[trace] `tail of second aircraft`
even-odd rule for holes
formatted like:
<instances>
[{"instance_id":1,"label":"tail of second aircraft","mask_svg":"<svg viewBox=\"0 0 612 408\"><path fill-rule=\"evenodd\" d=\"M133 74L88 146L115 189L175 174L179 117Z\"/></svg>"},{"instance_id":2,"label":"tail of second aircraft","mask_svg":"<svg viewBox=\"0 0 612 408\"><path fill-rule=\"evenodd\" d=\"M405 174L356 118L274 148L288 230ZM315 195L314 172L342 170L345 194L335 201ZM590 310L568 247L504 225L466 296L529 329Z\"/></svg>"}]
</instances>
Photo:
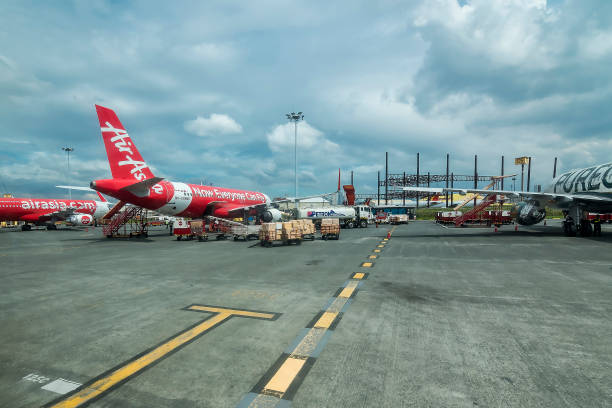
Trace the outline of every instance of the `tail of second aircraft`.
<instances>
[{"instance_id":1,"label":"tail of second aircraft","mask_svg":"<svg viewBox=\"0 0 612 408\"><path fill-rule=\"evenodd\" d=\"M113 179L130 179L139 182L149 179L154 178L154 176L146 163L141 156L124 127L119 120L115 112L111 109L96 105L101 131L107 153Z\"/></svg>"}]
</instances>

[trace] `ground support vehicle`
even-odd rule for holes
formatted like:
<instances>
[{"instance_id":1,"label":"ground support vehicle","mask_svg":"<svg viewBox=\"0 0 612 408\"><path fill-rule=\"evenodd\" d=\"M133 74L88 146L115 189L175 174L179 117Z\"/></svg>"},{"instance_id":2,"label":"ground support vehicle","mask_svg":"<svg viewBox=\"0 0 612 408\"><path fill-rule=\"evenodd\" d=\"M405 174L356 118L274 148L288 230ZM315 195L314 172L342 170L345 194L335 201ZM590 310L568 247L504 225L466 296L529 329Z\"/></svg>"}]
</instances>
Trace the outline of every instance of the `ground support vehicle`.
<instances>
[{"instance_id":1,"label":"ground support vehicle","mask_svg":"<svg viewBox=\"0 0 612 408\"><path fill-rule=\"evenodd\" d=\"M175 219L173 226L173 233L176 237L177 241L186 240L191 240L196 239L201 242L208 240L208 235L205 230L205 226L203 220L192 220L188 221L183 219Z\"/></svg>"},{"instance_id":2,"label":"ground support vehicle","mask_svg":"<svg viewBox=\"0 0 612 408\"><path fill-rule=\"evenodd\" d=\"M206 217L208 224L208 233L214 235L216 240L222 240L226 239L232 235L232 224L239 224L225 219L211 216Z\"/></svg>"},{"instance_id":3,"label":"ground support vehicle","mask_svg":"<svg viewBox=\"0 0 612 408\"><path fill-rule=\"evenodd\" d=\"M460 211L449 211L445 212L437 212L435 216L435 221L438 223L447 224L454 223L454 219L459 216L463 215L464 214Z\"/></svg>"},{"instance_id":4,"label":"ground support vehicle","mask_svg":"<svg viewBox=\"0 0 612 408\"><path fill-rule=\"evenodd\" d=\"M335 219L339 220L339 225L343 228L351 229L356 227L367 228L369 223L373 223L374 219L369 206L329 206L328 207L312 208L300 208L295 215L299 219L311 219L315 224L320 225L323 220L328 219Z\"/></svg>"}]
</instances>

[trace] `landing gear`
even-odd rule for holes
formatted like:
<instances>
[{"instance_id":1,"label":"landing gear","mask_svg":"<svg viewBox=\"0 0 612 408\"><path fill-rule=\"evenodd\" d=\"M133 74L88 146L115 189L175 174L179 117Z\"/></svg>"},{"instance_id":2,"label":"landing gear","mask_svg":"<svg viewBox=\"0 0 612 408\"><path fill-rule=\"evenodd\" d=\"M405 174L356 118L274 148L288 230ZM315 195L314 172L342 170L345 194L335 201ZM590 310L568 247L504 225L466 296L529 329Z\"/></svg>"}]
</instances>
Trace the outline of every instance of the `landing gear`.
<instances>
[{"instance_id":1,"label":"landing gear","mask_svg":"<svg viewBox=\"0 0 612 408\"><path fill-rule=\"evenodd\" d=\"M582 219L579 228L580 236L584 237L588 237L593 235L593 229L591 224L588 219Z\"/></svg>"},{"instance_id":2,"label":"landing gear","mask_svg":"<svg viewBox=\"0 0 612 408\"><path fill-rule=\"evenodd\" d=\"M22 231L30 231L31 229L31 225L27 224L25 224L21 226Z\"/></svg>"},{"instance_id":3,"label":"landing gear","mask_svg":"<svg viewBox=\"0 0 612 408\"><path fill-rule=\"evenodd\" d=\"M582 208L578 207L573 207L563 213L567 216L563 222L563 230L566 236L571 236L588 237L593 235L593 228L587 216L587 214ZM578 222L574 221L578 219Z\"/></svg>"},{"instance_id":4,"label":"landing gear","mask_svg":"<svg viewBox=\"0 0 612 408\"><path fill-rule=\"evenodd\" d=\"M563 221L563 231L566 236L576 236L576 229L573 220L569 219L568 221L567 219Z\"/></svg>"},{"instance_id":5,"label":"landing gear","mask_svg":"<svg viewBox=\"0 0 612 408\"><path fill-rule=\"evenodd\" d=\"M47 227L47 230L57 230L57 226L54 224L49 224L45 227Z\"/></svg>"}]
</instances>

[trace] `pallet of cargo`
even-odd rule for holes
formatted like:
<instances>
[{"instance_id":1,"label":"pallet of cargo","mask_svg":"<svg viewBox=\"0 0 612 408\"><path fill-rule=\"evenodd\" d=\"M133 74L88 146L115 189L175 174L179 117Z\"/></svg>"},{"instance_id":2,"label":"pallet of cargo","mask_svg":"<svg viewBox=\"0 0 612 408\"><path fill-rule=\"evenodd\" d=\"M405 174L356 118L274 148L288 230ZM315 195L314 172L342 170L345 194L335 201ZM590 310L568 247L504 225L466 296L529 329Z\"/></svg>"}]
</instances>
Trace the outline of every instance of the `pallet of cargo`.
<instances>
[{"instance_id":1,"label":"pallet of cargo","mask_svg":"<svg viewBox=\"0 0 612 408\"><path fill-rule=\"evenodd\" d=\"M276 243L283 245L289 245L293 244L300 245L302 241L302 232L295 221L290 221L288 222L275 222L262 224L259 233L260 244L264 247L271 247Z\"/></svg>"},{"instance_id":2,"label":"pallet of cargo","mask_svg":"<svg viewBox=\"0 0 612 408\"><path fill-rule=\"evenodd\" d=\"M338 219L324 219L321 223L320 229L322 240L338 240L340 235L340 227Z\"/></svg>"}]
</instances>

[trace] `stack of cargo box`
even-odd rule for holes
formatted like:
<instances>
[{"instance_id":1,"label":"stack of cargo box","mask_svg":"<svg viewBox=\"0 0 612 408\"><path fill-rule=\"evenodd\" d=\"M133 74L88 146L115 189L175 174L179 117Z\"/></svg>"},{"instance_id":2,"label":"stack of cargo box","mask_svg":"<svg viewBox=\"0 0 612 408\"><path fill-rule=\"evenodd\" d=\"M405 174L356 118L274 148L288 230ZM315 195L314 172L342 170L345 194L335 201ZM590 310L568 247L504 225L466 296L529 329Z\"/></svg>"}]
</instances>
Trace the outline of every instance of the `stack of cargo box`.
<instances>
[{"instance_id":1,"label":"stack of cargo box","mask_svg":"<svg viewBox=\"0 0 612 408\"><path fill-rule=\"evenodd\" d=\"M313 222L309 219L302 219L298 221L300 221L302 229L302 233L305 234L314 234L315 232L315 227Z\"/></svg>"},{"instance_id":2,"label":"stack of cargo box","mask_svg":"<svg viewBox=\"0 0 612 408\"><path fill-rule=\"evenodd\" d=\"M339 219L335 218L325 218L321 220L321 233L322 235L333 234L339 234L340 230Z\"/></svg>"},{"instance_id":3,"label":"stack of cargo box","mask_svg":"<svg viewBox=\"0 0 612 408\"><path fill-rule=\"evenodd\" d=\"M302 234L301 226L299 221L293 220L295 221L282 222L282 239L287 240L302 239Z\"/></svg>"},{"instance_id":4,"label":"stack of cargo box","mask_svg":"<svg viewBox=\"0 0 612 408\"><path fill-rule=\"evenodd\" d=\"M259 240L266 240L273 241L280 240L283 227L283 223L271 222L273 223L265 223L261 224L261 228L259 232Z\"/></svg>"},{"instance_id":5,"label":"stack of cargo box","mask_svg":"<svg viewBox=\"0 0 612 408\"><path fill-rule=\"evenodd\" d=\"M389 221L391 224L395 224L408 223L408 215L406 214L395 214L397 215L392 215L389 217Z\"/></svg>"}]
</instances>

